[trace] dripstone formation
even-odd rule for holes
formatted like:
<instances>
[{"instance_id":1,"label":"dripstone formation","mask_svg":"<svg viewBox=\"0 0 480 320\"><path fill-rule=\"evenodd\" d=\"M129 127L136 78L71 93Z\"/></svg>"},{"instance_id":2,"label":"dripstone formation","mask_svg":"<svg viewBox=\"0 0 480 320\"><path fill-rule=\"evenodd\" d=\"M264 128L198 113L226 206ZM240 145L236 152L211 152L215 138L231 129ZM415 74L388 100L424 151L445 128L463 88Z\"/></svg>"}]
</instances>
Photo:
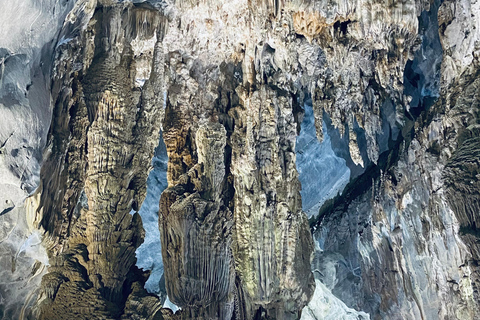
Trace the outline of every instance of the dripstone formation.
<instances>
[{"instance_id":1,"label":"dripstone formation","mask_svg":"<svg viewBox=\"0 0 480 320\"><path fill-rule=\"evenodd\" d=\"M72 30L85 27L85 31L57 46L53 74L53 86L54 115L49 137L48 153L45 158L41 173L41 186L37 192L38 206L35 221L45 232L45 239L50 259L48 273L43 277L37 305L39 319L83 318L88 319L116 319L128 313L129 302L125 306L125 299L135 288L135 250L142 242L143 233L141 220L136 212L145 195L146 182L151 156L155 147L161 121L162 97L163 54L159 49L162 33L162 15L152 9L129 4L114 6L98 4L89 8L76 7L69 15L61 33L64 38L71 35ZM142 64L131 45L132 40L146 41L153 38L153 46L143 53L150 56L151 72L140 89L135 83L142 74L136 69ZM157 312L159 303L155 298L147 315ZM148 24L143 24L143 19L148 19Z\"/></svg>"},{"instance_id":2,"label":"dripstone formation","mask_svg":"<svg viewBox=\"0 0 480 320\"><path fill-rule=\"evenodd\" d=\"M0 125L0 176L6 180L0 186L0 266L0 319L351 319L478 319L479 313L480 258L480 121L479 4L472 1L298 1L149 0L145 1L95 0L60 1L30 0L31 6L17 6L26 19L6 23L4 30L19 30L25 45L20 45L1 32L0 51L0 109L7 119L18 118L20 130ZM351 178L344 190L308 218L302 208L301 185L296 163L296 145L307 109L319 144L327 133L332 152L343 158ZM146 236L140 212L147 192L147 179L159 137L168 157L167 187L157 199L160 259L151 262L164 270L156 291L144 288L150 272L137 268L136 252ZM31 131L26 119L34 119ZM171 303L181 308L174 314ZM317 179L314 174L302 183Z\"/></svg>"}]
</instances>

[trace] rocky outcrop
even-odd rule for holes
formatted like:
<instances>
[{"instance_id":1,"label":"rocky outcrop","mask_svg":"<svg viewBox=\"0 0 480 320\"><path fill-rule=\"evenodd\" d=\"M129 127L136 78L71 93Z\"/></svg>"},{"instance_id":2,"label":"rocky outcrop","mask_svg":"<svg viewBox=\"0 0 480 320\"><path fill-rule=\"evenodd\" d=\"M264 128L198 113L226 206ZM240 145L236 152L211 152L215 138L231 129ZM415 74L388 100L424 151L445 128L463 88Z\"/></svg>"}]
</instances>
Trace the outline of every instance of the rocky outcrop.
<instances>
[{"instance_id":1,"label":"rocky outcrop","mask_svg":"<svg viewBox=\"0 0 480 320\"><path fill-rule=\"evenodd\" d=\"M198 163L186 173L178 177L178 183L173 187L169 187L162 195L160 209L160 227L162 238L162 251L165 270L166 289L170 299L183 308L182 319L210 319L215 318L232 319L234 305L234 280L235 274L231 247L233 219L230 209L226 206L223 191L226 177L223 152L226 144L226 130L221 124L217 123L200 127L196 133L196 139ZM166 140L170 155L171 140Z\"/></svg>"},{"instance_id":2,"label":"rocky outcrop","mask_svg":"<svg viewBox=\"0 0 480 320\"><path fill-rule=\"evenodd\" d=\"M257 47L256 43L241 44L242 39L231 38L233 30L258 38L252 27L230 22L225 15L248 13L249 7L239 3L214 13L208 9L213 3L195 5L180 4L181 15L172 18L181 21L178 28L171 27L165 38L165 45L168 50L167 99L164 128L164 137L169 157L168 179L169 187L162 195L160 221L167 293L172 301L183 308L182 316L189 318L212 318L211 309L216 310L219 318L230 318L233 313L239 319L266 318L296 318L313 293L313 279L309 271L310 255L313 248L305 214L301 211L300 188L295 166L295 138L297 130L294 108L295 104L292 94L267 82L271 75L274 49L267 44ZM207 265L218 266L214 272L205 266L203 257L211 257ZM182 43L198 37L199 44L193 46ZM225 138L226 147L215 147L214 141L221 142ZM219 37L205 38L205 34L220 32ZM222 297L212 300L210 296L212 290ZM211 51L217 44L226 51Z\"/></svg>"},{"instance_id":3,"label":"rocky outcrop","mask_svg":"<svg viewBox=\"0 0 480 320\"><path fill-rule=\"evenodd\" d=\"M17 319L29 312L34 304L37 291L48 260L45 250L41 244L42 233L32 226L26 214L25 199L38 187L41 161L50 122L52 117L50 103L51 56L56 44L56 39L65 17L72 8L72 2L45 0L41 4L37 1L25 1L16 5L2 2L0 13L1 28L0 35L0 141L0 311L0 319Z\"/></svg>"},{"instance_id":4,"label":"rocky outcrop","mask_svg":"<svg viewBox=\"0 0 480 320\"><path fill-rule=\"evenodd\" d=\"M400 140L397 144L398 148L381 156L377 166L367 170L363 177L351 182L347 192L321 211L320 223L314 225L314 236L318 244L313 265L316 276L338 297L350 307L368 312L372 318L473 319L478 317L477 291L478 281L477 269L478 253L478 244L475 220L478 219L477 199L478 189L476 175L478 171L478 162L474 160L478 147L478 109L476 98L478 87L476 63L471 63L467 69L457 68L458 74L446 76L451 72L451 57L468 56L472 54L466 46L457 46L453 48L446 42L451 40L441 30L446 30L453 21L447 22L442 18L453 4L444 2L439 9L440 39L446 54L442 63L439 99L430 107L428 103L415 121L406 119Z\"/></svg>"},{"instance_id":5,"label":"rocky outcrop","mask_svg":"<svg viewBox=\"0 0 480 320\"><path fill-rule=\"evenodd\" d=\"M306 305L313 292L312 276L308 270L313 245L305 214L301 211L300 186L295 165L295 147L296 127L291 96L263 85L253 92L241 92L241 105L231 110L235 125L232 135L232 172L234 179L235 195L234 199L235 229L234 253L237 275L240 281L241 287L239 300L245 304L244 318L249 319L263 313L263 317L279 319L295 319L302 307Z\"/></svg>"},{"instance_id":6,"label":"rocky outcrop","mask_svg":"<svg viewBox=\"0 0 480 320\"><path fill-rule=\"evenodd\" d=\"M467 143L470 147L456 148L463 135L475 135L468 126L454 127L462 122L459 111L464 108L475 110L475 104L464 102L476 85L476 81L468 81L450 111L445 110L455 96L455 92L448 91L448 98L442 99L417 121L417 127L410 142L408 137L403 144L409 146L401 149L398 162L383 162L381 167L371 171L366 178L355 181L347 194L338 199L334 208L325 211L315 234L319 247L313 264L319 278L341 299L351 307L366 311L375 318L392 318L397 314L407 317L427 319L435 318L472 319L479 317L475 294L478 279L476 274L477 245L475 233L465 230L474 230L472 218L476 215L469 209L475 207L475 197L470 197L469 190L475 190L474 182L468 179L469 188L461 187L463 179L478 166L475 161L469 161L468 153L475 152L474 142ZM459 167L468 168L461 173L457 171L456 186L452 186L452 175ZM395 159L395 154L390 153L385 158Z\"/></svg>"},{"instance_id":7,"label":"rocky outcrop","mask_svg":"<svg viewBox=\"0 0 480 320\"><path fill-rule=\"evenodd\" d=\"M86 7L78 5L69 15L61 34L62 41L57 46L53 90L55 105L53 122L49 136L49 149L41 174L42 182L38 193L37 224L44 230L50 259L49 273L43 278L38 305L38 317L42 319L57 319L66 317L114 319L121 316L127 295L139 295L134 275L135 251L143 239L142 223L137 212L145 195L147 173L159 133L162 107L163 55L161 44L163 22L161 14L149 7L127 4L109 5L105 3L88 2ZM136 52L135 42L147 42L142 52ZM142 69L148 57L151 67L147 75ZM131 308L133 302L128 301L126 308ZM152 314L156 312L155 308L148 311Z\"/></svg>"},{"instance_id":8,"label":"rocky outcrop","mask_svg":"<svg viewBox=\"0 0 480 320\"><path fill-rule=\"evenodd\" d=\"M301 209L298 180L294 164L296 125L293 113L291 96L277 96L279 91L265 86L249 95L235 74L242 75L240 66L226 65L215 68L210 74L221 73L210 84L204 80L206 69L198 61L190 61L176 52L170 54L170 78L164 128L164 137L169 157L169 187L162 195L160 211L160 225L167 292L171 300L183 308L182 318L215 318L230 319L233 313L241 319L249 319L264 313L263 317L294 318L314 291L309 269L312 246L306 218ZM218 83L219 94L216 101L207 94L199 95L190 89L204 86L206 82L209 86ZM191 108L197 103L201 105L211 99L205 108ZM266 181L257 180L265 175ZM286 182L279 185L283 176ZM229 80L222 84L221 78Z\"/></svg>"}]
</instances>

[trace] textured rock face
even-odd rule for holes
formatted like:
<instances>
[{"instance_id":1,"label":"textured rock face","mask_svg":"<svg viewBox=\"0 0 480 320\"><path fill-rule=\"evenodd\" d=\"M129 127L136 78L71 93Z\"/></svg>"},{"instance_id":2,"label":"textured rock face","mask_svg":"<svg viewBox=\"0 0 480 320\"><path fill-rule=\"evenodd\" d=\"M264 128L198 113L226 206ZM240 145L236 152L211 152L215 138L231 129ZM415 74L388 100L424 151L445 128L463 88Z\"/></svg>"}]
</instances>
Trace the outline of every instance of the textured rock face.
<instances>
[{"instance_id":1,"label":"textured rock face","mask_svg":"<svg viewBox=\"0 0 480 320\"><path fill-rule=\"evenodd\" d=\"M51 118L50 97L50 58L44 61L43 56L51 57L56 44L56 39L66 15L72 8L72 4L64 1L47 1L25 1L14 4L7 1L0 1L0 137L0 319L18 319L20 315L28 313L35 301L35 293L38 288L48 260L45 250L41 245L42 233L34 229L26 215L25 200L38 186L40 164Z\"/></svg>"},{"instance_id":2,"label":"textured rock face","mask_svg":"<svg viewBox=\"0 0 480 320\"><path fill-rule=\"evenodd\" d=\"M477 188L471 176L478 170L478 164L471 158L478 146L470 136L477 136L472 126L459 125L459 121L475 122L476 115L462 120L461 114L477 113L471 96L476 90L477 82L472 79L455 88L447 98L439 100L417 123L424 123L425 127L417 127L408 147L401 148L398 162L384 166L371 174L370 180L358 181L359 186L338 201L339 205L326 212L315 236L320 246L313 264L320 272L319 277L335 294L350 306L366 311L380 318L394 318L395 314L426 319L436 318L471 319L478 317L477 292L477 243L472 219L475 214L476 198L469 195ZM469 187L462 187L466 179ZM452 179L453 171L457 176ZM461 142L462 148L456 145Z\"/></svg>"},{"instance_id":3,"label":"textured rock face","mask_svg":"<svg viewBox=\"0 0 480 320\"><path fill-rule=\"evenodd\" d=\"M237 265L236 271L242 285L240 301L246 301L244 318L253 318L258 305L265 309L266 316L278 319L287 318L296 318L298 311L307 303L313 292L312 278L309 271L310 256L313 246L305 214L301 211L300 186L295 166L295 145L296 127L292 109L292 98L270 88L264 85L250 95L244 94L241 98L243 105L232 110L235 126L232 136L232 173L234 178L235 196L235 233L234 254Z\"/></svg>"},{"instance_id":4,"label":"textured rock face","mask_svg":"<svg viewBox=\"0 0 480 320\"><path fill-rule=\"evenodd\" d=\"M477 183L478 163L474 155L478 149L478 108L475 96L478 89L477 64L470 62L468 69L458 67L459 74L447 76L451 71L451 57L467 57L474 54L473 49L462 46L452 47L445 42L451 41L443 31L455 24L452 15L448 21L441 19L453 4L444 2L439 9L440 40L446 52L441 67L442 78L440 96L436 103L417 118L416 122L409 125L407 120L405 128L413 126L413 131L403 130L399 151L385 154L377 167L372 169L367 177L353 182L346 195L337 199L332 207L326 209L314 235L319 245L313 264L319 279L350 307L366 311L374 318L473 319L478 317L477 278L478 240L474 221L478 215L477 202L478 187Z\"/></svg>"},{"instance_id":5,"label":"textured rock face","mask_svg":"<svg viewBox=\"0 0 480 320\"><path fill-rule=\"evenodd\" d=\"M135 251L142 241L143 232L140 218L137 211L145 195L146 177L159 132L163 102L162 87L163 55L159 49L162 33L161 15L150 8L128 4L113 5L91 2L76 7L68 16L61 33L62 42L57 45L53 82L54 115L47 155L41 171L41 187L37 192L38 204L36 222L46 232L45 239L50 259L49 273L44 276L38 304L38 318L53 319L69 316L88 318L117 318L123 313L128 318L128 312L121 309L130 290L138 291L134 284L131 290L129 285L135 281ZM138 81L146 76L141 69L145 56L150 59L151 71L142 87L138 87ZM134 41L148 42L141 54L135 52ZM82 28L86 31L76 34L74 30ZM153 314L158 310L150 308L149 312ZM142 23L145 18L149 21L148 25ZM160 304L154 297L154 304ZM133 307L128 302L126 308Z\"/></svg>"},{"instance_id":6,"label":"textured rock face","mask_svg":"<svg viewBox=\"0 0 480 320\"><path fill-rule=\"evenodd\" d=\"M6 184L0 184L1 254L0 289L0 316L4 318L83 319L475 319L479 317L480 254L478 236L480 201L478 74L478 3L466 1L414 1L381 3L373 1L135 1L79 0L69 4L44 0L17 6L25 12L25 22L14 21L2 29L0 48L0 105L8 120L0 130L0 173ZM164 274L154 295L144 289L148 276L137 269L135 253L145 237L142 225L153 222L138 213L146 194L146 181L161 130L168 157L167 186L160 199L158 218ZM311 181L326 179L306 168L319 149L318 156L334 158L348 174L330 175L339 181L307 185ZM31 271L32 285L13 290L10 284ZM161 307L166 296L183 310L176 313ZM7 32L15 32L32 44L21 48ZM22 119L16 132L8 119ZM308 203L310 222L302 209L302 202ZM138 266L153 267L158 261L142 262ZM21 304L5 297L13 291ZM315 159L311 166L316 168L327 159ZM149 253L142 249L136 253L143 260ZM327 201L348 182L341 195Z\"/></svg>"},{"instance_id":7,"label":"textured rock face","mask_svg":"<svg viewBox=\"0 0 480 320\"><path fill-rule=\"evenodd\" d=\"M217 85L221 96L208 107L194 109L190 106L211 98L206 95L197 95L184 83L193 82L203 87L206 70L197 61L185 63L178 52L170 54L170 83L164 127L164 137L170 161L168 170L169 188L162 194L160 224L167 293L172 301L184 308L182 317L193 318L197 317L230 319L234 311L236 317L248 319L262 315L277 318L295 318L313 292L313 284L309 269L312 246L306 217L301 211L298 181L294 161L296 126L292 110L292 97L282 95L265 85L249 94L234 76L242 72L240 66L221 66L213 72L220 72L220 76L228 79L223 86ZM206 120L191 123L190 118ZM201 70L182 71L186 68L197 68ZM187 73L199 78L186 77Z\"/></svg>"},{"instance_id":8,"label":"textured rock face","mask_svg":"<svg viewBox=\"0 0 480 320\"><path fill-rule=\"evenodd\" d=\"M170 299L179 306L183 307L182 318L214 318L231 319L234 307L233 299L234 277L234 270L231 244L232 214L222 198L225 174L223 151L226 143L226 132L224 127L217 123L200 127L196 133L198 163L186 173L178 177L178 183L173 187L168 188L162 195L160 209L160 229L162 237L162 249L165 272L166 289ZM167 140L167 149L171 155L170 140Z\"/></svg>"}]
</instances>

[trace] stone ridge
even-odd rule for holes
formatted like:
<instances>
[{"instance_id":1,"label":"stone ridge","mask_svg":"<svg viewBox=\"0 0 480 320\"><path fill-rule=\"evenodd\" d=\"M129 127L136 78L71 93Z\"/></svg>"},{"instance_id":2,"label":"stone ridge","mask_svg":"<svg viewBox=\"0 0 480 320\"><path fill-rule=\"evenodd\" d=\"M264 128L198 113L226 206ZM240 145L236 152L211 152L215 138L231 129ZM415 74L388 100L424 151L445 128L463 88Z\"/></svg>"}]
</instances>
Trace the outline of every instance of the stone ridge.
<instances>
[{"instance_id":1,"label":"stone ridge","mask_svg":"<svg viewBox=\"0 0 480 320\"><path fill-rule=\"evenodd\" d=\"M160 309L158 299L141 293L143 286L134 284L139 278L135 270L135 250L143 240L142 222L137 212L145 196L148 170L160 129L162 110L163 53L160 49L162 34L162 16L159 12L130 4L103 6L99 3L88 11L84 8L72 12L62 32L75 37L58 47L54 72L53 96L55 102L54 119L49 137L50 151L42 168L42 182L38 211L43 213L37 222L46 232L46 240L50 261L49 273L44 276L37 306L39 319L62 319L66 317L82 319L117 319L130 313L128 308L139 308L138 304L126 300L127 296L143 299L150 308L146 312L150 317ZM151 72L149 78L141 88L136 87L136 59L131 44L133 39L146 40L157 38L154 48L144 54L150 57ZM75 34L70 32L83 27L85 31ZM148 18L148 24L138 23Z\"/></svg>"}]
</instances>

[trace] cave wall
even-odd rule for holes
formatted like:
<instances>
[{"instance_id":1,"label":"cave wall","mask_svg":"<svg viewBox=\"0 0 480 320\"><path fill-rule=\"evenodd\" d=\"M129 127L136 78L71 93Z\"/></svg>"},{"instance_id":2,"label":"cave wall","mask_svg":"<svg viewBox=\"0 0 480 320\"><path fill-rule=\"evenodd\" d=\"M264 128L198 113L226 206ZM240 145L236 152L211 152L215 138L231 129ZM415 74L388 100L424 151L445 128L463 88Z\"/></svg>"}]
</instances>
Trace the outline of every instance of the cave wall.
<instances>
[{"instance_id":1,"label":"cave wall","mask_svg":"<svg viewBox=\"0 0 480 320\"><path fill-rule=\"evenodd\" d=\"M65 40L57 45L52 84L52 97L54 102L53 121L49 135L49 142L41 172L41 186L31 200L36 202L34 222L45 231L44 241L49 255L49 272L43 277L35 314L40 319L56 319L68 316L88 319L99 318L114 319L136 313L137 305L125 301L126 297L143 290L143 285L137 287L134 283L140 276L135 267L135 251L142 242L144 233L138 210L145 196L147 175L154 149L157 145L162 111L163 54L160 50L164 24L162 15L151 8L128 3L117 5L92 2L85 7L78 4L69 15L59 36ZM150 297L146 314L155 314L161 306L158 299Z\"/></svg>"},{"instance_id":2,"label":"cave wall","mask_svg":"<svg viewBox=\"0 0 480 320\"><path fill-rule=\"evenodd\" d=\"M478 315L478 218L479 202L477 73L478 4L467 1L409 1L380 3L372 0L327 2L313 1L136 1L78 0L71 4L57 3L39 9L41 20L52 12L58 27L41 34L44 47L15 57L7 51L1 61L0 106L22 120L36 118L38 126L19 149L21 134L2 127L2 174L25 189L15 200L5 191L0 216L5 221L2 265L11 266L13 280L19 254L36 250L27 261L19 260L22 272L30 272L33 258L38 258L32 272L38 284L16 295L29 304L28 310L0 299L1 317L112 319L304 319L340 316L353 319L475 319ZM322 143L326 131L332 152L343 159L351 174L349 183L338 197L326 201L310 221L302 210L301 183L309 183L297 170L297 136L302 134L302 121L311 102L317 143ZM139 212L146 194L146 181L161 130L168 157L167 186L160 199L158 217L164 273L158 296L143 289L149 275L136 268L136 251L145 237ZM22 219L19 238L34 234L23 246L13 245L13 220ZM43 78L24 84L30 78L19 66L26 57L33 57L27 69ZM176 313L162 307L165 295L183 310ZM305 197L315 199L322 190L303 186ZM3 298L11 279L7 279L0 289ZM43 106L28 102L42 96ZM15 208L29 194L23 209ZM10 24L23 26L30 20Z\"/></svg>"}]
</instances>

